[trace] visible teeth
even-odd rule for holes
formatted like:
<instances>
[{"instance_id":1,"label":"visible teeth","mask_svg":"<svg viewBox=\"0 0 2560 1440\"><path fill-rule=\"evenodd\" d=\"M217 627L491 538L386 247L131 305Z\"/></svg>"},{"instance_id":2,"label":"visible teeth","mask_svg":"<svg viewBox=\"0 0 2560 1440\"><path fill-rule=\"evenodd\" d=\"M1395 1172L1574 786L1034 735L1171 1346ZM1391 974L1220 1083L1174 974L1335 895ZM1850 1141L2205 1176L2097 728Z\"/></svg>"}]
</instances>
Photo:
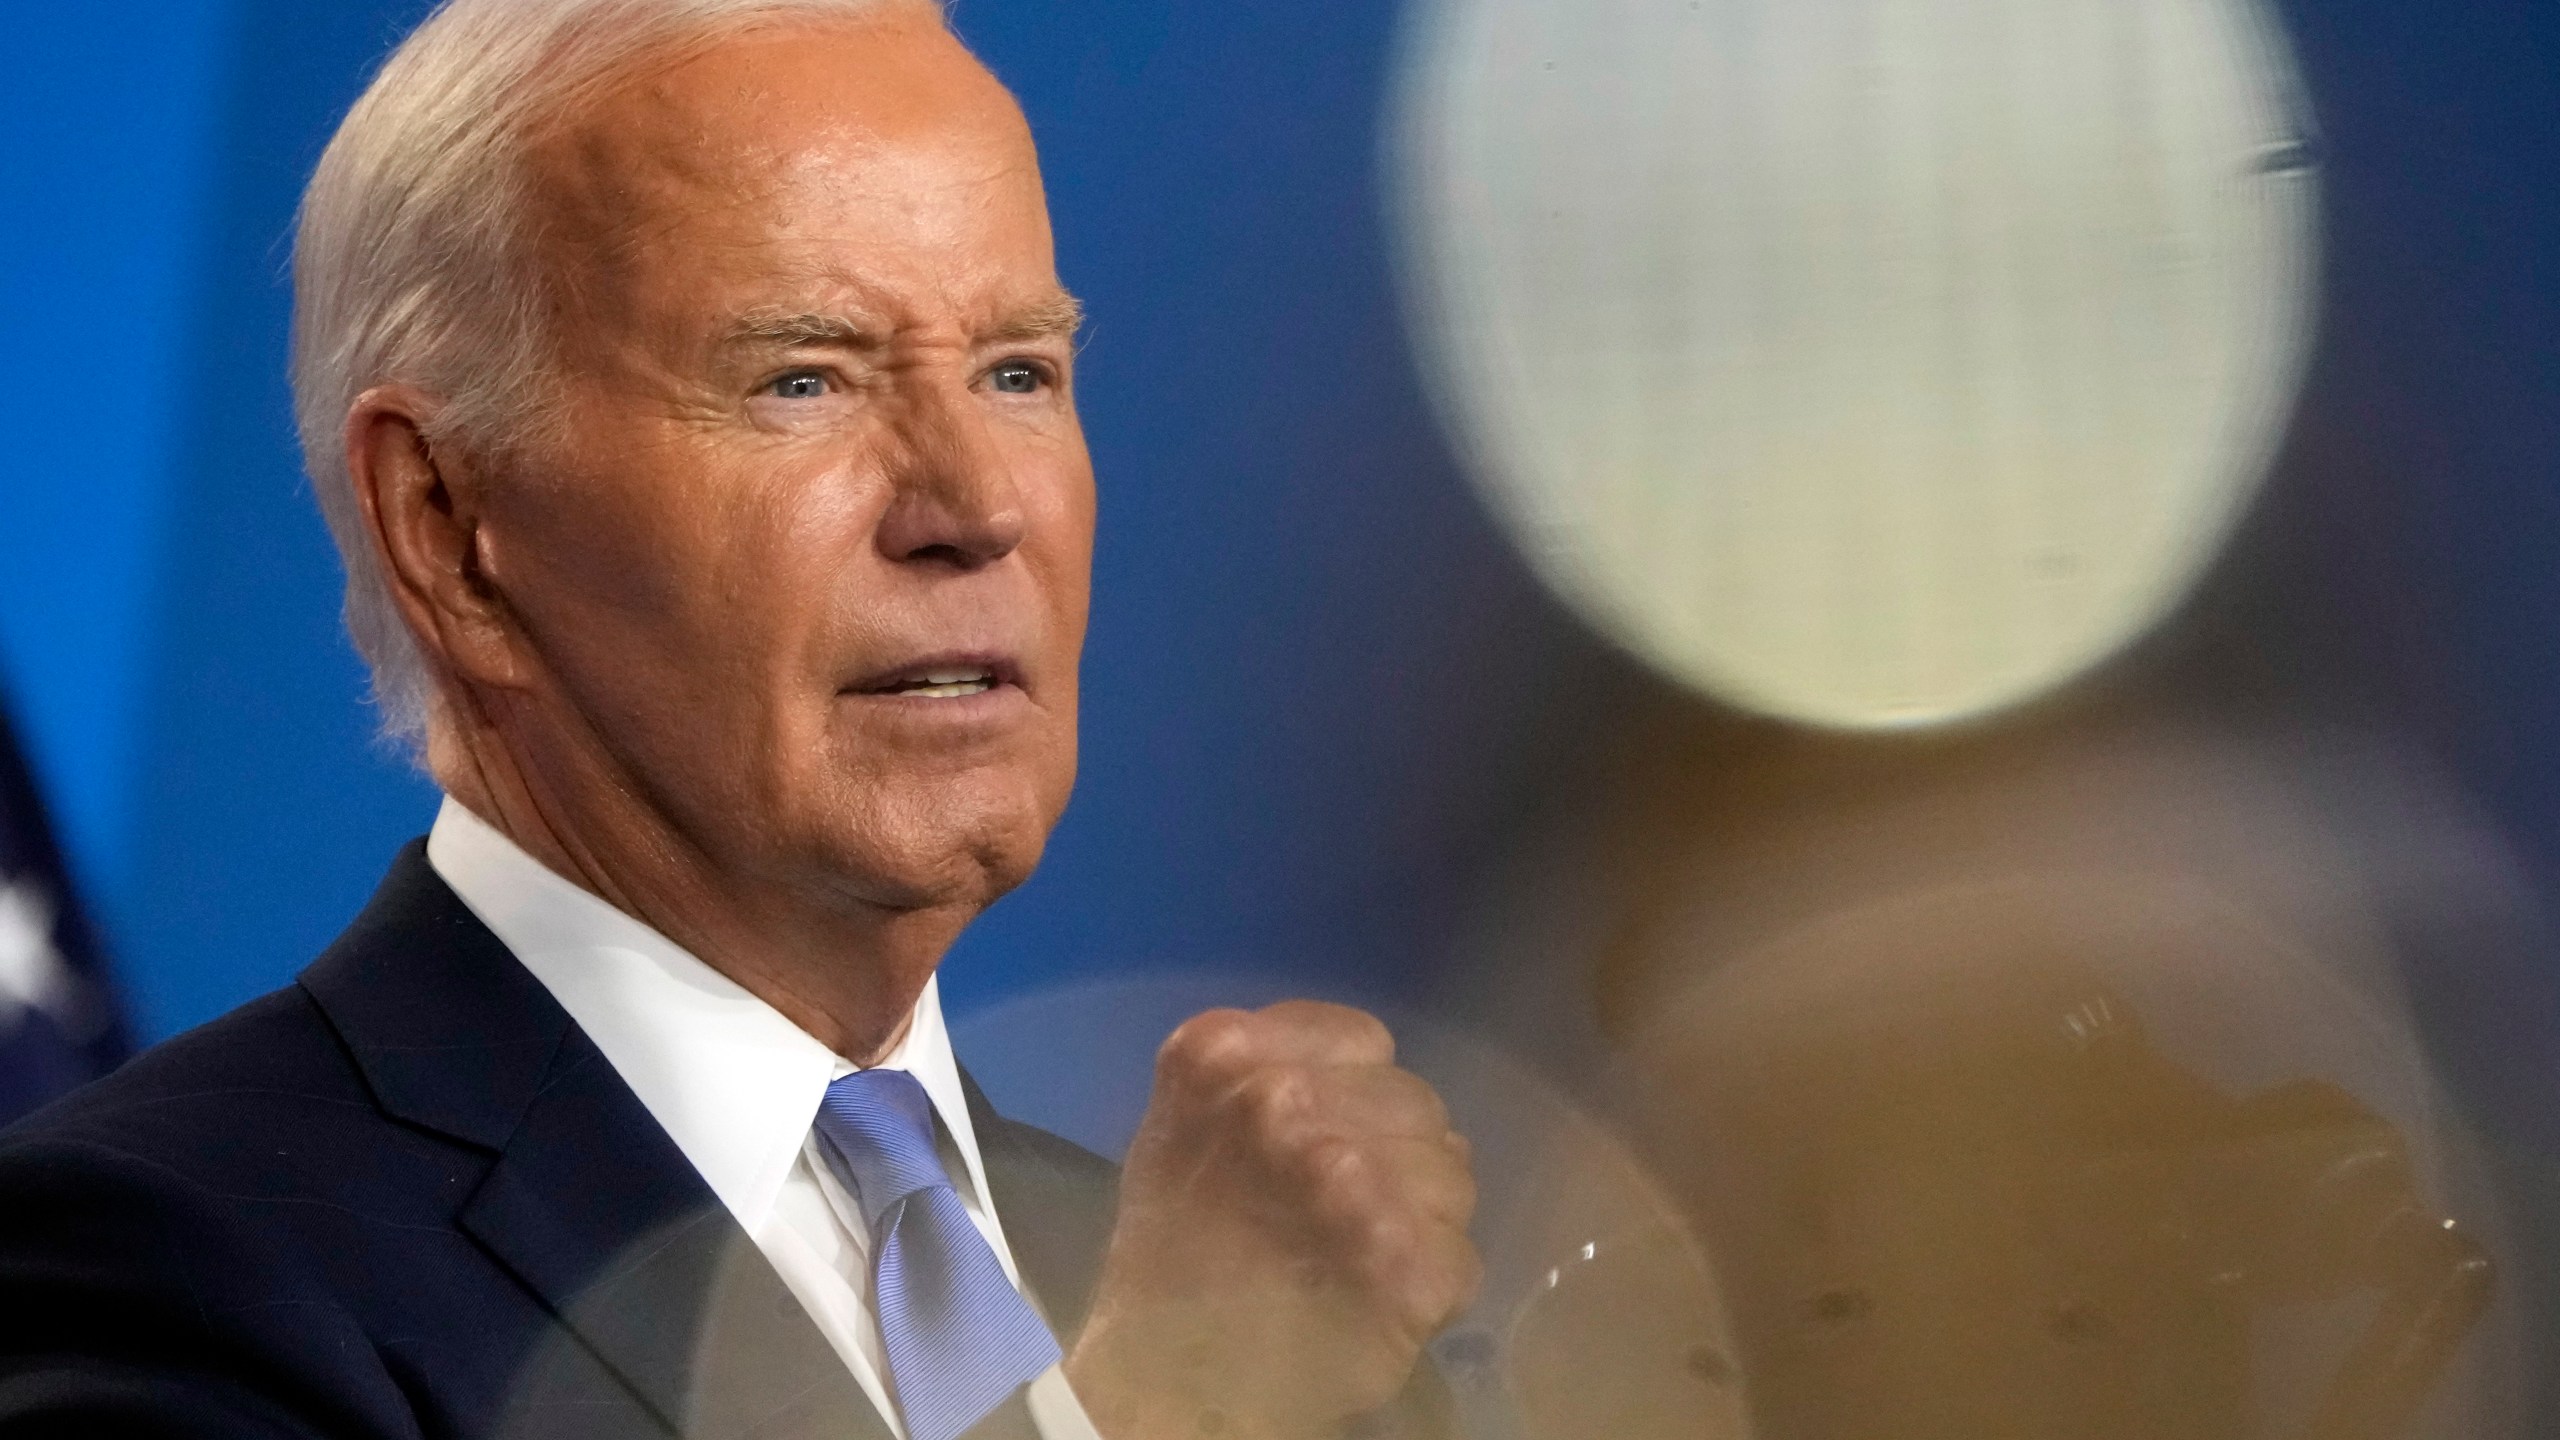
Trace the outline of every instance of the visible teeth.
<instances>
[{"instance_id":1,"label":"visible teeth","mask_svg":"<svg viewBox=\"0 0 2560 1440\"><path fill-rule=\"evenodd\" d=\"M982 669L957 669L924 672L896 687L894 693L904 696L927 698L958 698L985 692L993 687L994 679L991 673Z\"/></svg>"},{"instance_id":2,"label":"visible teeth","mask_svg":"<svg viewBox=\"0 0 2560 1440\"><path fill-rule=\"evenodd\" d=\"M993 672L983 668L959 668L917 672L910 677L882 685L874 693L921 698L959 698L986 692L998 683Z\"/></svg>"}]
</instances>

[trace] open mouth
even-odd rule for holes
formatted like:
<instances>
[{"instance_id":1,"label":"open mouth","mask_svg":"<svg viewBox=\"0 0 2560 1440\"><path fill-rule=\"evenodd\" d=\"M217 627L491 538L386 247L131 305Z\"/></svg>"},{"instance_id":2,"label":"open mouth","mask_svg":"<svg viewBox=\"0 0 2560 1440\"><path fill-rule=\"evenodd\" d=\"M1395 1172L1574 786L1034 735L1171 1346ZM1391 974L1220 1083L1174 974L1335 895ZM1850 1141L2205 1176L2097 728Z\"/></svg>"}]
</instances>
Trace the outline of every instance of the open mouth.
<instances>
[{"instance_id":1,"label":"open mouth","mask_svg":"<svg viewBox=\"0 0 2560 1440\"><path fill-rule=\"evenodd\" d=\"M977 660L947 659L924 662L877 678L856 687L857 693L874 696L935 700L961 699L986 693L1000 686L1016 682L1002 663Z\"/></svg>"},{"instance_id":2,"label":"open mouth","mask_svg":"<svg viewBox=\"0 0 2560 1440\"><path fill-rule=\"evenodd\" d=\"M914 698L940 699L965 697L991 690L997 681L992 673L984 670L937 670L883 687L873 693Z\"/></svg>"}]
</instances>

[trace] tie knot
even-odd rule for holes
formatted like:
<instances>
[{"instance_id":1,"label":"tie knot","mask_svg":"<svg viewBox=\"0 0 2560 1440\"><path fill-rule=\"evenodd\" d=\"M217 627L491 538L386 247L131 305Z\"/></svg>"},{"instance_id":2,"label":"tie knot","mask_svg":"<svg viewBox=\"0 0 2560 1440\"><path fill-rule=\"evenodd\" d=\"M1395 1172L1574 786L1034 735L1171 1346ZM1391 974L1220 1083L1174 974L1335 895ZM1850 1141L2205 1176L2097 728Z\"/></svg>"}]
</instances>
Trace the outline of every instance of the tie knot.
<instances>
[{"instance_id":1,"label":"tie knot","mask_svg":"<svg viewBox=\"0 0 2560 1440\"><path fill-rule=\"evenodd\" d=\"M951 1184L936 1147L933 1106L922 1086L906 1071L873 1068L841 1077L829 1084L815 1122L839 1175L854 1191L868 1224L879 1231L886 1212L915 1192Z\"/></svg>"}]
</instances>

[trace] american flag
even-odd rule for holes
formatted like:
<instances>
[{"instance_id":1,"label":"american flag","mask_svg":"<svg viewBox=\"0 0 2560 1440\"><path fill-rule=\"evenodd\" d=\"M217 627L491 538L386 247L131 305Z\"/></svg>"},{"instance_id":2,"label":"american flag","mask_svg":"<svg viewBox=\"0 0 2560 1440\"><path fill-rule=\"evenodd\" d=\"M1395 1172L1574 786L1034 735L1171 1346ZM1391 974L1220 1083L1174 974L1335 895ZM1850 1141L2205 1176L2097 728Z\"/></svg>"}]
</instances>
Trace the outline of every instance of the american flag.
<instances>
[{"instance_id":1,"label":"american flag","mask_svg":"<svg viewBox=\"0 0 2560 1440\"><path fill-rule=\"evenodd\" d=\"M76 900L34 782L6 713L0 706L0 1125L111 1069L130 1052L130 1039L104 970L97 938Z\"/></svg>"}]
</instances>

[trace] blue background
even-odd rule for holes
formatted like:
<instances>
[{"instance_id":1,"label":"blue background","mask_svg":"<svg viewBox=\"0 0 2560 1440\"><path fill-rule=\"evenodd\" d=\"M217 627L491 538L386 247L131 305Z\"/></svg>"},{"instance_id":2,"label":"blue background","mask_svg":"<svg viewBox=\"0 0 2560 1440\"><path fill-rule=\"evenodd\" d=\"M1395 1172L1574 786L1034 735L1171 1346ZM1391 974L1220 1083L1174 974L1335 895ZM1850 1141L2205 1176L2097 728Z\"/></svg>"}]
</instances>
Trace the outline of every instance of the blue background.
<instances>
[{"instance_id":1,"label":"blue background","mask_svg":"<svg viewBox=\"0 0 2560 1440\"><path fill-rule=\"evenodd\" d=\"M1080 796L1038 879L973 933L945 982L961 1010L1030 978L1205 963L1338 971L1347 989L1393 989L1414 971L1474 843L1574 720L1628 677L1535 593L1466 496L1427 419L1397 324L1371 176L1394 12L1371 5L985 4L960 11L964 32L1021 93L1044 145L1067 277L1096 315L1081 384L1105 494ZM432 791L371 741L361 671L337 629L338 570L292 449L284 364L291 212L307 168L371 67L424 5L175 0L112 9L12 3L12 42L0 56L0 130L12 137L0 192L0 660L91 901L103 913L146 1038L194 1024L288 977L362 902L391 850L432 817Z\"/></svg>"},{"instance_id":2,"label":"blue background","mask_svg":"<svg viewBox=\"0 0 2560 1440\"><path fill-rule=\"evenodd\" d=\"M1104 491L1081 791L1039 877L974 931L945 974L963 1012L1036 980L1211 964L1281 971L1348 992L1414 992L1444 964L1439 946L1502 841L1645 713L1678 704L1539 594L1466 492L1426 411L1391 287L1376 170L1396 7L1373 1L967 0L960 28L1022 96L1043 143L1067 277L1096 315L1082 386ZM367 0L144 0L112 7L11 1L0 60L0 667L147 1036L167 1035L286 979L360 904L393 847L428 823L432 792L371 740L361 672L337 630L337 567L298 471L282 381L291 207L319 146L377 58L424 7ZM2376 707L2448 758L2548 875L2560 847L2560 275L2560 11L2525 1L2326 0L2288 13L2324 134L2330 250L2321 349L2277 482L2200 600L2145 655L2280 711Z\"/></svg>"},{"instance_id":3,"label":"blue background","mask_svg":"<svg viewBox=\"0 0 2560 1440\"><path fill-rule=\"evenodd\" d=\"M1639 737L1735 724L1649 679L1542 596L1469 495L1427 411L1392 289L1377 169L1397 6L1377 0L964 0L959 27L1021 95L1043 146L1066 277L1096 317L1079 384L1104 489L1079 795L1037 878L972 931L943 973L957 1013L1061 981L1183 969L1392 1002L1445 994L1467 976L1448 939L1499 881L1494 861ZM134 0L117 6L0 1L0 673L146 1039L173 1033L288 979L357 909L394 848L429 823L433 792L372 739L361 671L338 630L338 568L298 470L283 379L290 219L303 176L372 65L425 7L412 0ZM2547 899L2560 851L2560 9L2545 0L2285 0L2322 138L2327 250L2319 347L2277 474L2223 563L2173 624L2091 687L2151 687L2195 712L2378 727L2433 755L2502 826ZM2560 965L2546 954L2412 972L2417 1011L2464 1107L2508 1139L2520 1193L2553 1194L2560 1149Z\"/></svg>"}]
</instances>

